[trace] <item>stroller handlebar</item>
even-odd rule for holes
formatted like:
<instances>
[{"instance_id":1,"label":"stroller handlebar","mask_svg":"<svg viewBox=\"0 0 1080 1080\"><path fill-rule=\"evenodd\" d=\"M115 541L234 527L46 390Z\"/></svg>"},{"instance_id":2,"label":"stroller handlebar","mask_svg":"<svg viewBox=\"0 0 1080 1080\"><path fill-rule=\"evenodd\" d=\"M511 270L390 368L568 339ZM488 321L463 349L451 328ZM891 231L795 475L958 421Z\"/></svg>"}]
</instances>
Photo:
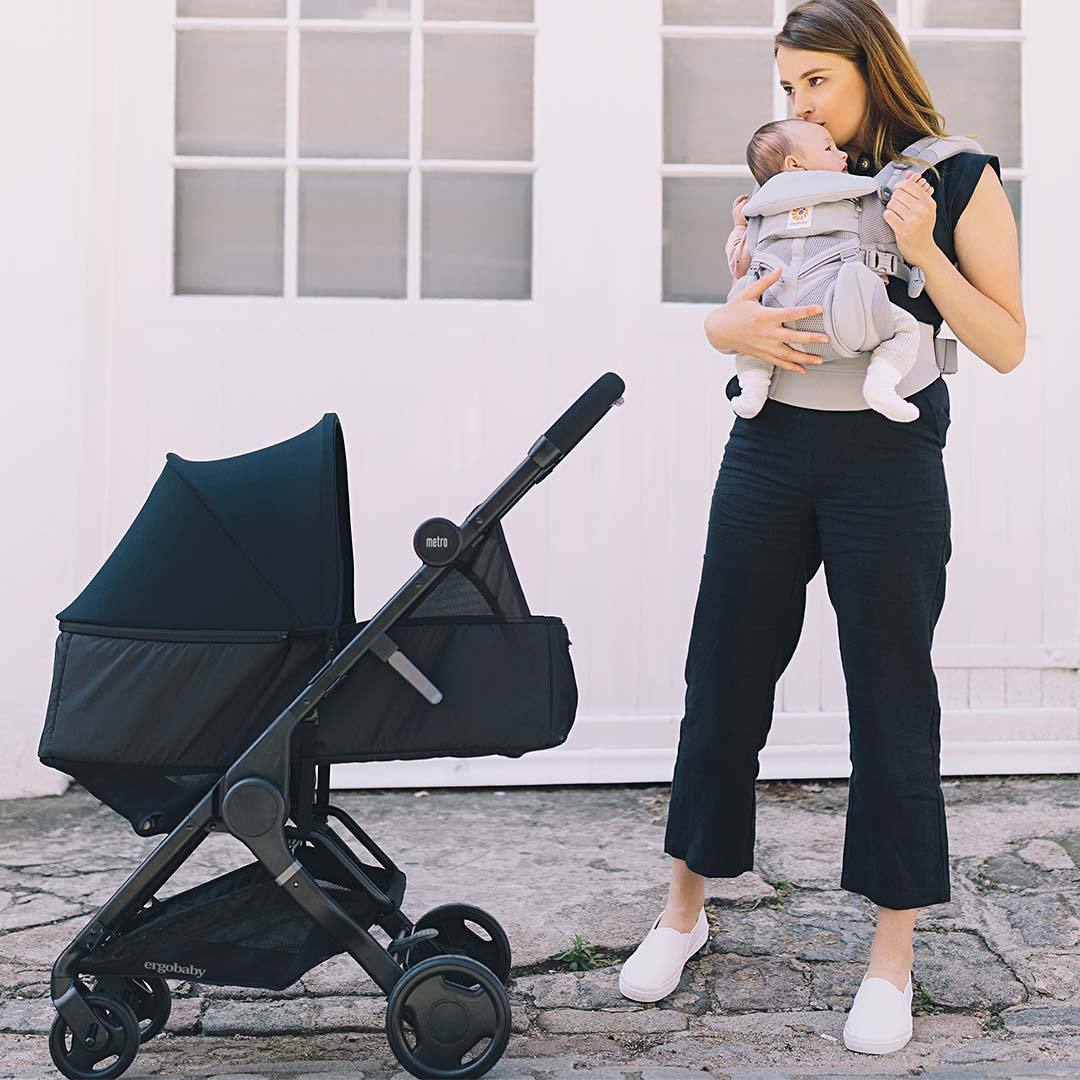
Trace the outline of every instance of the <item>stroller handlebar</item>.
<instances>
[{"instance_id":1,"label":"stroller handlebar","mask_svg":"<svg viewBox=\"0 0 1080 1080\"><path fill-rule=\"evenodd\" d=\"M555 422L544 435L564 456L595 426L613 404L620 404L625 387L624 381L615 373L608 372L595 381Z\"/></svg>"}]
</instances>

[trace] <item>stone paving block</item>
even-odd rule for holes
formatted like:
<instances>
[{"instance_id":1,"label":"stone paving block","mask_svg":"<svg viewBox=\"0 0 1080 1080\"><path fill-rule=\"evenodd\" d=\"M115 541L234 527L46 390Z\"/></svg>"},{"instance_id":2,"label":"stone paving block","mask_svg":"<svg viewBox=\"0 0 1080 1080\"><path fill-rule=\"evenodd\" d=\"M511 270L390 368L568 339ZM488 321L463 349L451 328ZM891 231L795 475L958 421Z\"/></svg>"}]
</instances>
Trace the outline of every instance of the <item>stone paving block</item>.
<instances>
[{"instance_id":1,"label":"stone paving block","mask_svg":"<svg viewBox=\"0 0 1080 1080\"><path fill-rule=\"evenodd\" d=\"M707 957L706 961L711 992L722 1010L780 1011L808 1007L810 998L810 979L807 971L796 969L788 959L763 956L748 957L727 954Z\"/></svg>"},{"instance_id":2,"label":"stone paving block","mask_svg":"<svg viewBox=\"0 0 1080 1080\"><path fill-rule=\"evenodd\" d=\"M1018 852L1019 856L1026 861L1045 870L1076 870L1076 863L1067 850L1059 843L1053 840L1044 838L1037 838L1027 842Z\"/></svg>"},{"instance_id":3,"label":"stone paving block","mask_svg":"<svg viewBox=\"0 0 1080 1080\"><path fill-rule=\"evenodd\" d=\"M1080 1005L1066 1005L1029 1006L1025 1005L1006 1009L1000 1014L1007 1030L1020 1034L1064 1034L1068 1033L1080 1034Z\"/></svg>"},{"instance_id":4,"label":"stone paving block","mask_svg":"<svg viewBox=\"0 0 1080 1080\"><path fill-rule=\"evenodd\" d=\"M28 999L13 999L0 1001L0 1031L27 1034L48 1032L56 1013L49 997Z\"/></svg>"},{"instance_id":5,"label":"stone paving block","mask_svg":"<svg viewBox=\"0 0 1080 1080\"><path fill-rule=\"evenodd\" d=\"M49 924L83 912L83 906L46 893L32 892L16 892L0 891L0 931L8 931Z\"/></svg>"},{"instance_id":6,"label":"stone paving block","mask_svg":"<svg viewBox=\"0 0 1080 1080\"><path fill-rule=\"evenodd\" d=\"M248 1002L212 999L207 1001L202 1018L202 1031L209 1035L249 1034L253 1035L337 1031L385 1031L386 1002L372 998L331 998L301 999L289 1000Z\"/></svg>"},{"instance_id":7,"label":"stone paving block","mask_svg":"<svg viewBox=\"0 0 1080 1080\"><path fill-rule=\"evenodd\" d=\"M543 1030L564 1033L586 1033L609 1032L644 1034L686 1029L688 1021L686 1017L670 1010L651 1009L639 1010L593 1010L554 1009L540 1011L539 1024Z\"/></svg>"},{"instance_id":8,"label":"stone paving block","mask_svg":"<svg viewBox=\"0 0 1080 1080\"><path fill-rule=\"evenodd\" d=\"M956 1008L979 1009L998 1009L1022 1002L1026 996L1024 986L998 957L988 949L979 937L971 933L950 932L927 934L921 939L915 980L935 1004Z\"/></svg>"},{"instance_id":9,"label":"stone paving block","mask_svg":"<svg viewBox=\"0 0 1080 1080\"><path fill-rule=\"evenodd\" d=\"M530 996L539 1009L551 1009L563 1007L578 1009L595 1008L626 1007L629 1003L618 991L619 968L612 967L584 972L559 972L552 974L521 976L514 978L514 989L520 993Z\"/></svg>"}]
</instances>

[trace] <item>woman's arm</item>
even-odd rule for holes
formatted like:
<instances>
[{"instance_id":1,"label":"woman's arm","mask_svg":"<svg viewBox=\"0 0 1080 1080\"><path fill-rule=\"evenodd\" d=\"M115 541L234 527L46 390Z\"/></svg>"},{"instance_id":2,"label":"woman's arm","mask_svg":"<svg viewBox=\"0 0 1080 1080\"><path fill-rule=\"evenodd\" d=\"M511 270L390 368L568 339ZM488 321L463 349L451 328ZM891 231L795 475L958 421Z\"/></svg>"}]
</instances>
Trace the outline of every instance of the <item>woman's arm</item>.
<instances>
[{"instance_id":1,"label":"woman's arm","mask_svg":"<svg viewBox=\"0 0 1080 1080\"><path fill-rule=\"evenodd\" d=\"M926 292L960 342L1001 374L1010 372L1023 360L1026 343L1026 324L1022 301L1016 224L1005 192L992 166L988 163L954 229L954 242L959 270L933 242L922 252L903 253L908 262L923 268ZM926 204L910 190L894 206L895 195L886 214L897 211L900 227L893 226L898 235L907 223L912 240L926 237ZM932 231L934 204L930 198L929 226Z\"/></svg>"}]
</instances>

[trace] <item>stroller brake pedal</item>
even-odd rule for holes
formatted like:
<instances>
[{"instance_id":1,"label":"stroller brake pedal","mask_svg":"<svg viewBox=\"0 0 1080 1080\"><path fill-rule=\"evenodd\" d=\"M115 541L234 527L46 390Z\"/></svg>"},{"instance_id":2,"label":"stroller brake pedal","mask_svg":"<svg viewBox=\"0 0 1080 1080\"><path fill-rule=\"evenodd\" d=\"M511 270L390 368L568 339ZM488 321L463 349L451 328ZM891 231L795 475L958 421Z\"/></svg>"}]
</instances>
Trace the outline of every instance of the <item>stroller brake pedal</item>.
<instances>
[{"instance_id":1,"label":"stroller brake pedal","mask_svg":"<svg viewBox=\"0 0 1080 1080\"><path fill-rule=\"evenodd\" d=\"M428 940L437 937L439 933L438 929L434 928L426 928L410 934L403 934L395 939L387 947L388 952L393 953L409 947L421 940Z\"/></svg>"}]
</instances>

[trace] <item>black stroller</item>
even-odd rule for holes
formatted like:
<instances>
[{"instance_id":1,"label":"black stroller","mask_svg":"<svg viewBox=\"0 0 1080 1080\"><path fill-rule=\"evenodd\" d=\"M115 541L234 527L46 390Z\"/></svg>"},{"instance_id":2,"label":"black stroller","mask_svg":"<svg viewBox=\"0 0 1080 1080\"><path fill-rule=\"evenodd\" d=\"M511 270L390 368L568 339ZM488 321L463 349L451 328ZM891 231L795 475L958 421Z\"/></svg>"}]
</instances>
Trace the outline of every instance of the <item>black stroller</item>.
<instances>
[{"instance_id":1,"label":"black stroller","mask_svg":"<svg viewBox=\"0 0 1080 1080\"><path fill-rule=\"evenodd\" d=\"M499 521L532 486L540 482L622 396L624 381L610 372L596 381L533 446L512 474L459 525L440 517L423 522L413 538L422 566L368 622L355 622L348 482L342 431L333 413L302 434L261 450L215 461L188 461L168 453L166 466L128 532L82 594L61 613L51 691L39 756L126 817L139 835L168 834L55 961L50 984L57 1015L48 1038L53 1062L71 1080L110 1080L125 1072L143 1043L164 1028L171 1007L167 977L221 985L284 989L322 961L346 950L387 995L386 1034L397 1060L417 1077L477 1077L497 1063L510 1037L510 942L494 917L471 904L443 904L413 922L401 910L407 877L350 816L329 803L331 763L494 754L514 757L566 741L578 698L566 629L560 618L530 614ZM212 832L228 832L253 852L255 862L161 900L154 895ZM331 826L332 818L376 860L365 862ZM386 948L368 931L376 923L392 938Z\"/></svg>"}]
</instances>

